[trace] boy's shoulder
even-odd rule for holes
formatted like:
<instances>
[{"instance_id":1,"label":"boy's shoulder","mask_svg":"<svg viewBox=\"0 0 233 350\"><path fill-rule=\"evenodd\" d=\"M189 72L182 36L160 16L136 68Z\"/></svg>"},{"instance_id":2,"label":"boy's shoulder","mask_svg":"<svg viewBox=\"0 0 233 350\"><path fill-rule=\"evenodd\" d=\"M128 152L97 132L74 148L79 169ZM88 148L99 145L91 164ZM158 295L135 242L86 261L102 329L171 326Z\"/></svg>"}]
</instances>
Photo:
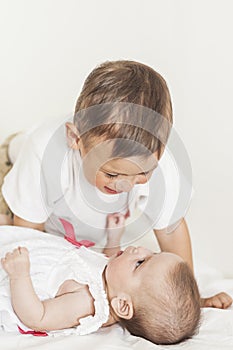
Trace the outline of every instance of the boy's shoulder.
<instances>
[{"instance_id":1,"label":"boy's shoulder","mask_svg":"<svg viewBox=\"0 0 233 350\"><path fill-rule=\"evenodd\" d=\"M44 155L45 152L52 152L50 151L56 152L56 148L58 149L63 148L67 148L66 141L66 134L65 123L69 120L62 118L58 118L54 119L38 124L26 132L27 138L27 147L31 147L37 156L40 158Z\"/></svg>"}]
</instances>

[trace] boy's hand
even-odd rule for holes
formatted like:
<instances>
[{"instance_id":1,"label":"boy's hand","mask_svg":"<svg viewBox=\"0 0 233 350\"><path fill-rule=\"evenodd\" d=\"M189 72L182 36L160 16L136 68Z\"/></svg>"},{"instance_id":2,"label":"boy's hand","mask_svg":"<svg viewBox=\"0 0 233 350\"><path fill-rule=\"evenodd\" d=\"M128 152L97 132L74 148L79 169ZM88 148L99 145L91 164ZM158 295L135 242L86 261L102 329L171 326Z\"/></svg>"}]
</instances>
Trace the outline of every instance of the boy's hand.
<instances>
[{"instance_id":1,"label":"boy's hand","mask_svg":"<svg viewBox=\"0 0 233 350\"><path fill-rule=\"evenodd\" d=\"M15 249L14 248L13 252L8 252L5 256L5 258L2 258L1 261L3 267L11 279L18 279L22 277L28 277L30 274L30 268L29 253L26 247L19 247Z\"/></svg>"},{"instance_id":2,"label":"boy's hand","mask_svg":"<svg viewBox=\"0 0 233 350\"><path fill-rule=\"evenodd\" d=\"M120 213L115 213L113 214L109 214L107 217L106 230L107 240L106 245L103 251L103 253L110 257L111 256L118 252L120 248L120 244L121 238L124 232L125 226L125 215L124 215Z\"/></svg>"},{"instance_id":3,"label":"boy's hand","mask_svg":"<svg viewBox=\"0 0 233 350\"><path fill-rule=\"evenodd\" d=\"M124 232L125 226L125 217L123 214L119 213L115 213L113 214L109 214L107 217L107 223L106 228L107 240L108 242L114 244L112 245L120 244L120 241L122 236Z\"/></svg>"},{"instance_id":4,"label":"boy's hand","mask_svg":"<svg viewBox=\"0 0 233 350\"><path fill-rule=\"evenodd\" d=\"M224 309L228 308L232 303L232 298L227 293L223 292L222 292L208 298L202 298L201 301L201 307L210 307Z\"/></svg>"}]
</instances>

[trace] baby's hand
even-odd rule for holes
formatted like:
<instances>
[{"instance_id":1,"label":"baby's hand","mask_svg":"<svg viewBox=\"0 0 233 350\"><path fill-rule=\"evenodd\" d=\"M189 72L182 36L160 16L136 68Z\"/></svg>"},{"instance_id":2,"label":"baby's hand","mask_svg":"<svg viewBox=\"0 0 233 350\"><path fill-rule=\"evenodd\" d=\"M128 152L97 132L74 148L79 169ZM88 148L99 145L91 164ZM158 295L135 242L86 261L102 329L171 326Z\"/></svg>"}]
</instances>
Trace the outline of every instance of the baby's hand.
<instances>
[{"instance_id":1,"label":"baby's hand","mask_svg":"<svg viewBox=\"0 0 233 350\"><path fill-rule=\"evenodd\" d=\"M120 244L119 243L124 232L125 226L125 217L123 214L119 213L115 213L113 214L109 214L107 217L107 223L106 227L107 239L109 242L116 243Z\"/></svg>"},{"instance_id":2,"label":"baby's hand","mask_svg":"<svg viewBox=\"0 0 233 350\"><path fill-rule=\"evenodd\" d=\"M29 253L26 247L19 247L15 249L14 248L13 252L8 252L5 256L5 258L2 258L1 261L3 267L11 279L17 279L22 277L29 276L30 272L30 266Z\"/></svg>"},{"instance_id":3,"label":"baby's hand","mask_svg":"<svg viewBox=\"0 0 233 350\"><path fill-rule=\"evenodd\" d=\"M224 309L228 308L232 303L232 298L226 293L222 292L208 298L203 298L201 301L201 307L210 307Z\"/></svg>"}]
</instances>

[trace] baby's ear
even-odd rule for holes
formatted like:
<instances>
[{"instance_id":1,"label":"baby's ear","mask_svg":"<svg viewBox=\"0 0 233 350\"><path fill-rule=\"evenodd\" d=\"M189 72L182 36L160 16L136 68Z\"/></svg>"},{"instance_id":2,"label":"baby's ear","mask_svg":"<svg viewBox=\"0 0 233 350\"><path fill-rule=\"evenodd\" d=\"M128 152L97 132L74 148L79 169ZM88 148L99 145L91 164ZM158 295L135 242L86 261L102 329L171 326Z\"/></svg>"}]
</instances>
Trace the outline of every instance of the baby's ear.
<instances>
[{"instance_id":1,"label":"baby's ear","mask_svg":"<svg viewBox=\"0 0 233 350\"><path fill-rule=\"evenodd\" d=\"M73 123L68 122L64 125L66 125L66 131L67 143L69 147L76 150L80 148L79 141L80 143L80 138L79 133L76 127Z\"/></svg>"},{"instance_id":2,"label":"baby's ear","mask_svg":"<svg viewBox=\"0 0 233 350\"><path fill-rule=\"evenodd\" d=\"M111 301L111 305L115 313L119 318L130 319L133 317L133 304L130 296L126 294L122 294L113 298Z\"/></svg>"}]
</instances>

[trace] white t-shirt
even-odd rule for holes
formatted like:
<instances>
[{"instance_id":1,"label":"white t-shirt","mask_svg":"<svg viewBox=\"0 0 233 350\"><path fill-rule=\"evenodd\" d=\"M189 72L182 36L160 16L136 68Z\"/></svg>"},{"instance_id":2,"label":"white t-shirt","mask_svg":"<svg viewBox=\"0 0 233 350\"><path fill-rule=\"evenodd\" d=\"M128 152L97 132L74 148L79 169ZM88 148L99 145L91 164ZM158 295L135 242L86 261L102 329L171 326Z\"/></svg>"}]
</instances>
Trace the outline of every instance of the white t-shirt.
<instances>
[{"instance_id":1,"label":"white t-shirt","mask_svg":"<svg viewBox=\"0 0 233 350\"><path fill-rule=\"evenodd\" d=\"M126 213L129 207L131 217L138 208L140 215L135 216L134 224L141 221L141 215L147 217L144 226L139 229L147 232L151 229L161 229L166 228L185 216L190 201L192 189L191 184L184 175L182 170L177 164L173 154L167 148L162 156L157 167L153 173L151 178L146 184L134 186L130 193L123 193L116 195L104 194L86 180L82 170L82 161L78 152L69 148L66 142L65 119L46 123L29 132L16 136L12 141L9 148L9 155L14 164L12 169L5 178L2 190L5 199L14 214L28 221L36 223L45 223L45 231L57 234L65 232L59 219L64 219L73 224L77 240L86 239L99 243L105 239L106 216L110 213L118 212ZM138 236L139 232L134 234Z\"/></svg>"}]
</instances>

